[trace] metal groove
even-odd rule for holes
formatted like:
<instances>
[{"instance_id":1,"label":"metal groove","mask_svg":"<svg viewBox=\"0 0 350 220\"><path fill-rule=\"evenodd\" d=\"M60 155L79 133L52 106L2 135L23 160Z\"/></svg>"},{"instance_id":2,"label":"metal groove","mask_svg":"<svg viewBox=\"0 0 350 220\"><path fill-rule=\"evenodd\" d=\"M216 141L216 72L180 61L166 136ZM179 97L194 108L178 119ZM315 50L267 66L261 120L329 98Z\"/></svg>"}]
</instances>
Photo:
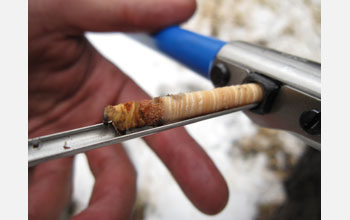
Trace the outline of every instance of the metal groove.
<instances>
[{"instance_id":1,"label":"metal groove","mask_svg":"<svg viewBox=\"0 0 350 220\"><path fill-rule=\"evenodd\" d=\"M155 127L148 127L140 129L135 129L131 130L124 135L118 135L111 124L105 125L103 123L85 127L62 132L50 135L34 138L28 140L28 163L29 167L34 166L40 163L50 160L70 156L90 150L108 145L119 143L128 140L153 134L173 128L186 125L215 117L239 111L250 109L256 106L256 103L247 105L222 111L200 116L185 120Z\"/></svg>"}]
</instances>

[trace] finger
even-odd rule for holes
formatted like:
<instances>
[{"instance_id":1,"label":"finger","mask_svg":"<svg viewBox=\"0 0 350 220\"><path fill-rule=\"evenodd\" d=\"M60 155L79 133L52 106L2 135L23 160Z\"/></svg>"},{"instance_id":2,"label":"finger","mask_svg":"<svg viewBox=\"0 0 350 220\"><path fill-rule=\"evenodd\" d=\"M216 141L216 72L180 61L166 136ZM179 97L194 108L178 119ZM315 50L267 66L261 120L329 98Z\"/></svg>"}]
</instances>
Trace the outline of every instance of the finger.
<instances>
[{"instance_id":1,"label":"finger","mask_svg":"<svg viewBox=\"0 0 350 220\"><path fill-rule=\"evenodd\" d=\"M56 12L49 15L50 16L56 16L56 21L62 21L62 24L77 28L80 30L95 31L114 31L153 30L173 24L177 24L186 20L192 15L196 7L196 3L195 0L114 0L102 0L98 1L94 0L79 0L63 2L58 0L45 2L49 8L48 12Z\"/></svg>"},{"instance_id":2,"label":"finger","mask_svg":"<svg viewBox=\"0 0 350 220\"><path fill-rule=\"evenodd\" d=\"M136 196L136 173L125 151L121 145L117 144L112 146L93 150L86 153L89 161L90 168L95 178L95 183L91 199L90 200L88 208L73 218L73 220L100 219L108 220L127 219L131 219L133 207Z\"/></svg>"},{"instance_id":3,"label":"finger","mask_svg":"<svg viewBox=\"0 0 350 220\"><path fill-rule=\"evenodd\" d=\"M73 158L69 158L59 159L38 165L31 171L28 192L28 218L33 220L42 219L59 219L61 214L69 204L71 200L72 186L72 172Z\"/></svg>"},{"instance_id":4,"label":"finger","mask_svg":"<svg viewBox=\"0 0 350 220\"><path fill-rule=\"evenodd\" d=\"M161 159L168 168L184 192L197 208L207 214L215 214L221 211L226 205L228 198L228 188L226 183L222 176L212 161L199 145L190 136L183 127L165 131L158 134L146 137L145 140ZM118 103L133 100L139 100L143 98L149 98L133 81L129 80L125 83L124 87L119 96Z\"/></svg>"},{"instance_id":5,"label":"finger","mask_svg":"<svg viewBox=\"0 0 350 220\"><path fill-rule=\"evenodd\" d=\"M166 165L184 192L198 209L207 214L215 214L221 211L226 205L228 198L228 188L225 181L213 162L203 150L187 133L184 128L178 128L166 131L144 138L148 144L157 154Z\"/></svg>"}]
</instances>

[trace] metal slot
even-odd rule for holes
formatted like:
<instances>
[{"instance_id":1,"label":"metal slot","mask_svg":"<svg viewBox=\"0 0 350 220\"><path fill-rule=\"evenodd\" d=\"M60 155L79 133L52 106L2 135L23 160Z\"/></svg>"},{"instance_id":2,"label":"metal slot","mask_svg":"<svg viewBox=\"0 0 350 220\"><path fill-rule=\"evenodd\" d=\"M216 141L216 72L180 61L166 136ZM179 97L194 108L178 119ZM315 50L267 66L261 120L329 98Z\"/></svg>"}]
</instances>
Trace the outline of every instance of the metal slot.
<instances>
[{"instance_id":1,"label":"metal slot","mask_svg":"<svg viewBox=\"0 0 350 220\"><path fill-rule=\"evenodd\" d=\"M86 127L63 132L31 139L28 142L28 159L29 167L34 166L40 163L50 160L73 155L97 148L129 140L135 138L142 137L153 134L173 128L186 125L215 117L239 111L254 108L257 104L252 104L226 110L205 115L177 122L155 127L150 127L131 130L124 135L118 135L111 124L105 125L103 123Z\"/></svg>"}]
</instances>

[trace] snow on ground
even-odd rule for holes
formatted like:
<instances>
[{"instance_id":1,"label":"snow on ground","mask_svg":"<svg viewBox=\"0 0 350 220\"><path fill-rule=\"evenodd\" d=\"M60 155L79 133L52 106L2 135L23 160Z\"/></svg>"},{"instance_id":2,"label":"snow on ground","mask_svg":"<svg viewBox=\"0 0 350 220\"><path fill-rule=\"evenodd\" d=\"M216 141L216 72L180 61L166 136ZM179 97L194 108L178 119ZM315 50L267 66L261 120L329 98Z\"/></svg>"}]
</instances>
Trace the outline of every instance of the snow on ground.
<instances>
[{"instance_id":1,"label":"snow on ground","mask_svg":"<svg viewBox=\"0 0 350 220\"><path fill-rule=\"evenodd\" d=\"M207 0L197 0L199 6L194 17L188 22L184 26L189 29L207 35L213 35L223 40L229 41L236 40L242 40L255 43L316 61L320 61L321 49L321 40L320 36L321 26L320 24L321 20L321 0L217 0L213 1Z\"/></svg>"},{"instance_id":2,"label":"snow on ground","mask_svg":"<svg viewBox=\"0 0 350 220\"><path fill-rule=\"evenodd\" d=\"M156 156L145 144L141 139L132 140L124 143L136 168L138 175L138 202L144 205L144 219L150 220L173 219L236 219L247 220L254 219L258 212L258 206L262 203L281 203L284 199L284 193L280 179L268 168L269 158L265 153L258 153L252 157L246 157L239 148L242 137L251 137L258 133L257 129L243 113L235 113L185 126L190 134L198 141L213 160L222 173L228 184L230 193L229 201L224 211L215 216L208 216L201 213L189 202L165 167ZM320 60L320 45L319 26L317 26L317 12L320 2L295 0L286 1L248 0L244 1L224 0L200 0L198 9L195 15L184 27L202 34L217 36L224 40L244 40L265 45L286 52L316 60ZM214 88L210 82L164 56L146 47L122 34L96 34L90 33L86 35L99 51L131 77L146 91L152 96L154 96ZM94 181L88 168L85 156L82 154L77 156L75 163L74 191L73 198L76 203L78 212L86 207L91 193ZM303 146L295 138L285 133L279 133L279 137L287 141L283 146L287 152L297 156L303 152ZM283 157L278 156L280 161Z\"/></svg>"}]
</instances>

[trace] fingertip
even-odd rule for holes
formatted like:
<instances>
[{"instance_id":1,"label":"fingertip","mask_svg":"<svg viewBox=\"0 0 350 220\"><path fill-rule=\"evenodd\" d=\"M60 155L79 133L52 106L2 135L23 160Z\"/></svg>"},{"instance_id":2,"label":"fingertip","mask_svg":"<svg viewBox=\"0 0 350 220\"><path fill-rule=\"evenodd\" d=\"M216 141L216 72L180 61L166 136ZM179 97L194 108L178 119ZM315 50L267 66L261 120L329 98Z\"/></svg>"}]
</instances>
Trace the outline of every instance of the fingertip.
<instances>
[{"instance_id":1,"label":"fingertip","mask_svg":"<svg viewBox=\"0 0 350 220\"><path fill-rule=\"evenodd\" d=\"M212 161L207 160L205 167L196 171L195 173L190 176L195 177L191 180L188 175L186 182L188 186L192 185L191 189L186 187L183 188L196 208L202 212L209 215L213 215L217 214L223 210L226 206L228 201L229 195L229 190L226 181L220 172Z\"/></svg>"},{"instance_id":2,"label":"fingertip","mask_svg":"<svg viewBox=\"0 0 350 220\"><path fill-rule=\"evenodd\" d=\"M145 138L146 141L162 160L168 168L184 192L196 208L202 212L209 215L213 215L218 213L224 209L228 201L229 190L226 182L224 178L213 162L198 144L187 134L183 128L177 128L170 131L167 131Z\"/></svg>"},{"instance_id":3,"label":"fingertip","mask_svg":"<svg viewBox=\"0 0 350 220\"><path fill-rule=\"evenodd\" d=\"M131 27L134 27L133 31L141 30L154 32L166 27L173 25L177 25L184 22L190 18L194 14L197 5L195 0L169 0L165 2L162 0L155 0L148 2L144 2L135 7L130 7L130 5L124 8L124 13L130 16L124 16L128 19L123 20L128 24L121 29L126 30ZM132 11L129 10L132 9Z\"/></svg>"},{"instance_id":4,"label":"fingertip","mask_svg":"<svg viewBox=\"0 0 350 220\"><path fill-rule=\"evenodd\" d=\"M214 215L220 213L226 206L228 202L229 194L228 186L227 185L224 179L221 177L222 178L217 178L215 179L216 183L211 186L207 187L203 189L204 193L203 194L204 198L198 198L197 200L193 200L198 202L197 205L194 201L194 205L201 211L206 214L210 215Z\"/></svg>"},{"instance_id":5,"label":"fingertip","mask_svg":"<svg viewBox=\"0 0 350 220\"><path fill-rule=\"evenodd\" d=\"M182 12L181 15L179 22L180 23L185 21L192 17L197 7L196 1L194 0L182 0L180 1L178 0L173 1L176 2L178 5L178 11L180 11Z\"/></svg>"},{"instance_id":6,"label":"fingertip","mask_svg":"<svg viewBox=\"0 0 350 220\"><path fill-rule=\"evenodd\" d=\"M171 4L172 4L172 6L169 10L168 12L164 13L164 16L168 16L169 20L164 19L164 25L165 27L170 25L179 24L184 22L191 18L194 13L196 9L197 5L195 0L173 0Z\"/></svg>"}]
</instances>

